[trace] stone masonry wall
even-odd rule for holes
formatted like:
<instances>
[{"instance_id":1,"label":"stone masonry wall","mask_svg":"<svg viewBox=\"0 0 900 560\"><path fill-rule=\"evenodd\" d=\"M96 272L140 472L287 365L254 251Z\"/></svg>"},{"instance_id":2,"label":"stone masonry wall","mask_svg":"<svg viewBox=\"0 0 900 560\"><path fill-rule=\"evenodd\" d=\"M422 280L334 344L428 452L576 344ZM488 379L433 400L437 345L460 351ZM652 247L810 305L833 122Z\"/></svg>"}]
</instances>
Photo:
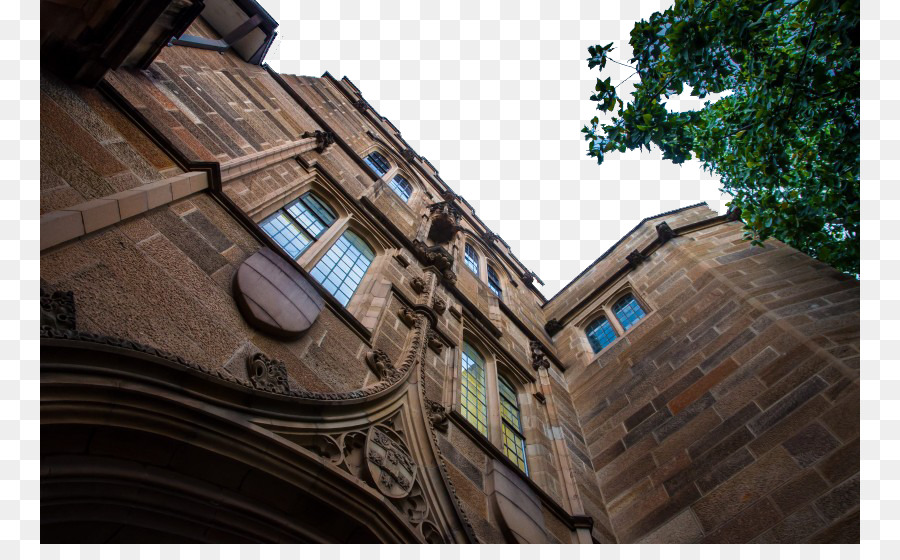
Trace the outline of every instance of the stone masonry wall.
<instances>
[{"instance_id":1,"label":"stone masonry wall","mask_svg":"<svg viewBox=\"0 0 900 560\"><path fill-rule=\"evenodd\" d=\"M813 542L858 540L859 498L859 351L858 282L778 242L767 242L765 248L753 248L741 240L740 223L727 223L671 240L628 276L628 280L650 309L648 316L596 357L575 347L587 348L584 334L570 325L557 338L567 363L573 362L566 376L582 423L602 496L618 542Z\"/></svg>"}]
</instances>

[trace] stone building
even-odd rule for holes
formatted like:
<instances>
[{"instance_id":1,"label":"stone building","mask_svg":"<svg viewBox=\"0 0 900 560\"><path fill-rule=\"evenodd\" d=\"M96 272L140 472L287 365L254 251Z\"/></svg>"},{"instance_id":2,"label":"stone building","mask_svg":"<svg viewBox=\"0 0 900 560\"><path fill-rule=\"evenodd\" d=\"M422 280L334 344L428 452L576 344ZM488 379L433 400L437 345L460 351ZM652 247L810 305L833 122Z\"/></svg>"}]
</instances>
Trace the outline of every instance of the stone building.
<instances>
[{"instance_id":1,"label":"stone building","mask_svg":"<svg viewBox=\"0 0 900 560\"><path fill-rule=\"evenodd\" d=\"M41 156L41 520L43 541L314 542L853 542L859 539L859 283L775 240L758 249L741 240L741 223L735 214L719 216L702 204L647 218L549 301L535 287L536 277L347 79L280 75L261 62L278 24L252 0L207 0L63 2L42 1Z\"/></svg>"}]
</instances>

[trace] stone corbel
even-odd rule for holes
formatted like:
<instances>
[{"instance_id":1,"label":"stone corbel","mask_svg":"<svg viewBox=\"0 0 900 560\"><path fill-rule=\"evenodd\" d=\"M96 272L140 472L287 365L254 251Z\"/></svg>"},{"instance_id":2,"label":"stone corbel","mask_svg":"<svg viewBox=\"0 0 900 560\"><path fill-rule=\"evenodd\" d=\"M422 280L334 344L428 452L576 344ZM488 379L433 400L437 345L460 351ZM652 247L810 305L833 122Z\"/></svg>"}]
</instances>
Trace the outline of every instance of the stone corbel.
<instances>
[{"instance_id":1,"label":"stone corbel","mask_svg":"<svg viewBox=\"0 0 900 560\"><path fill-rule=\"evenodd\" d=\"M664 221L656 225L656 229L658 236L659 241L663 243L676 237L675 233L669 225Z\"/></svg>"},{"instance_id":2,"label":"stone corbel","mask_svg":"<svg viewBox=\"0 0 900 560\"><path fill-rule=\"evenodd\" d=\"M633 267L635 268L641 263L645 261L648 257L644 255L638 250L634 250L629 254L626 257L627 262Z\"/></svg>"},{"instance_id":3,"label":"stone corbel","mask_svg":"<svg viewBox=\"0 0 900 560\"><path fill-rule=\"evenodd\" d=\"M305 132L300 138L310 138L315 137L316 141L316 151L321 154L331 145L336 141L332 132L317 130L312 132Z\"/></svg>"}]
</instances>

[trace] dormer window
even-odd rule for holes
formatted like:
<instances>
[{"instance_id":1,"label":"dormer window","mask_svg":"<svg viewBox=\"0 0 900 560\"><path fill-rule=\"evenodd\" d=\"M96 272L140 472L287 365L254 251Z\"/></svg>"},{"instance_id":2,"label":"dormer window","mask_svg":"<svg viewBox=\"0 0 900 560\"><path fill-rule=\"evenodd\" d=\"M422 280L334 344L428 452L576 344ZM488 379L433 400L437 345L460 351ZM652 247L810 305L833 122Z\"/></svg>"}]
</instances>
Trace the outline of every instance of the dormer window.
<instances>
[{"instance_id":1,"label":"dormer window","mask_svg":"<svg viewBox=\"0 0 900 560\"><path fill-rule=\"evenodd\" d=\"M408 181L404 178L402 176L396 175L389 184L391 188L404 202L408 202L412 192L412 187Z\"/></svg>"},{"instance_id":2,"label":"dormer window","mask_svg":"<svg viewBox=\"0 0 900 560\"><path fill-rule=\"evenodd\" d=\"M465 246L464 253L465 253L464 260L467 267L478 277L479 271L479 258L478 254L471 245L467 243Z\"/></svg>"},{"instance_id":3,"label":"dormer window","mask_svg":"<svg viewBox=\"0 0 900 560\"><path fill-rule=\"evenodd\" d=\"M386 158L376 151L372 151L365 159L366 163L380 176L384 175L391 167Z\"/></svg>"},{"instance_id":4,"label":"dormer window","mask_svg":"<svg viewBox=\"0 0 900 560\"><path fill-rule=\"evenodd\" d=\"M487 271L488 285L490 289L496 296L502 300L502 290L499 278L496 272L492 266L488 264Z\"/></svg>"}]
</instances>

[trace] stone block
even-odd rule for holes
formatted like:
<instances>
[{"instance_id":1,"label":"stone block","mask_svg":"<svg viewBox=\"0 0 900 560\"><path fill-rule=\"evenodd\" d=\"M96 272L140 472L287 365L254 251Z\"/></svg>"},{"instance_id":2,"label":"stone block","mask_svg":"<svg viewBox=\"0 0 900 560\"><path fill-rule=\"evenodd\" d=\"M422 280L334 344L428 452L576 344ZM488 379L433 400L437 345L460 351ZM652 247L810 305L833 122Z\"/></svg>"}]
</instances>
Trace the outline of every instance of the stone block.
<instances>
[{"instance_id":1,"label":"stone block","mask_svg":"<svg viewBox=\"0 0 900 560\"><path fill-rule=\"evenodd\" d=\"M206 189L208 185L208 177L207 172L197 171L195 172L189 172L173 178L172 189L173 200L188 196L195 193Z\"/></svg>"},{"instance_id":2,"label":"stone block","mask_svg":"<svg viewBox=\"0 0 900 560\"><path fill-rule=\"evenodd\" d=\"M752 539L777 523L782 517L770 500L764 498L745 510L733 519L705 538L703 542L708 543L734 544L745 543Z\"/></svg>"},{"instance_id":3,"label":"stone block","mask_svg":"<svg viewBox=\"0 0 900 560\"><path fill-rule=\"evenodd\" d=\"M90 233L116 223L120 220L117 201L103 198L85 202L77 205L70 208L70 210L81 212L85 233Z\"/></svg>"},{"instance_id":4,"label":"stone block","mask_svg":"<svg viewBox=\"0 0 900 560\"><path fill-rule=\"evenodd\" d=\"M828 481L832 483L840 482L852 474L858 472L860 468L860 446L859 437L836 451L830 456L820 462L817 468Z\"/></svg>"},{"instance_id":5,"label":"stone block","mask_svg":"<svg viewBox=\"0 0 900 560\"><path fill-rule=\"evenodd\" d=\"M146 191L132 189L104 197L106 199L115 200L118 205L119 215L119 219L124 220L142 214L148 210L147 195Z\"/></svg>"},{"instance_id":6,"label":"stone block","mask_svg":"<svg viewBox=\"0 0 900 560\"><path fill-rule=\"evenodd\" d=\"M828 488L827 482L814 470L807 470L797 477L779 488L772 494L772 498L775 503L783 513L788 514L819 496Z\"/></svg>"},{"instance_id":7,"label":"stone block","mask_svg":"<svg viewBox=\"0 0 900 560\"><path fill-rule=\"evenodd\" d=\"M858 508L860 501L860 478L858 474L840 485L827 494L816 501L816 507L826 520L834 520L842 516L854 508Z\"/></svg>"},{"instance_id":8,"label":"stone block","mask_svg":"<svg viewBox=\"0 0 900 560\"><path fill-rule=\"evenodd\" d=\"M138 187L133 190L146 192L148 209L158 208L173 201L170 179L166 179Z\"/></svg>"},{"instance_id":9,"label":"stone block","mask_svg":"<svg viewBox=\"0 0 900 560\"><path fill-rule=\"evenodd\" d=\"M809 467L838 447L839 443L824 427L814 422L783 443L784 447L794 458L801 467Z\"/></svg>"},{"instance_id":10,"label":"stone block","mask_svg":"<svg viewBox=\"0 0 900 560\"><path fill-rule=\"evenodd\" d=\"M62 210L42 214L41 219L40 250L46 249L75 238L85 234L81 211Z\"/></svg>"}]
</instances>

